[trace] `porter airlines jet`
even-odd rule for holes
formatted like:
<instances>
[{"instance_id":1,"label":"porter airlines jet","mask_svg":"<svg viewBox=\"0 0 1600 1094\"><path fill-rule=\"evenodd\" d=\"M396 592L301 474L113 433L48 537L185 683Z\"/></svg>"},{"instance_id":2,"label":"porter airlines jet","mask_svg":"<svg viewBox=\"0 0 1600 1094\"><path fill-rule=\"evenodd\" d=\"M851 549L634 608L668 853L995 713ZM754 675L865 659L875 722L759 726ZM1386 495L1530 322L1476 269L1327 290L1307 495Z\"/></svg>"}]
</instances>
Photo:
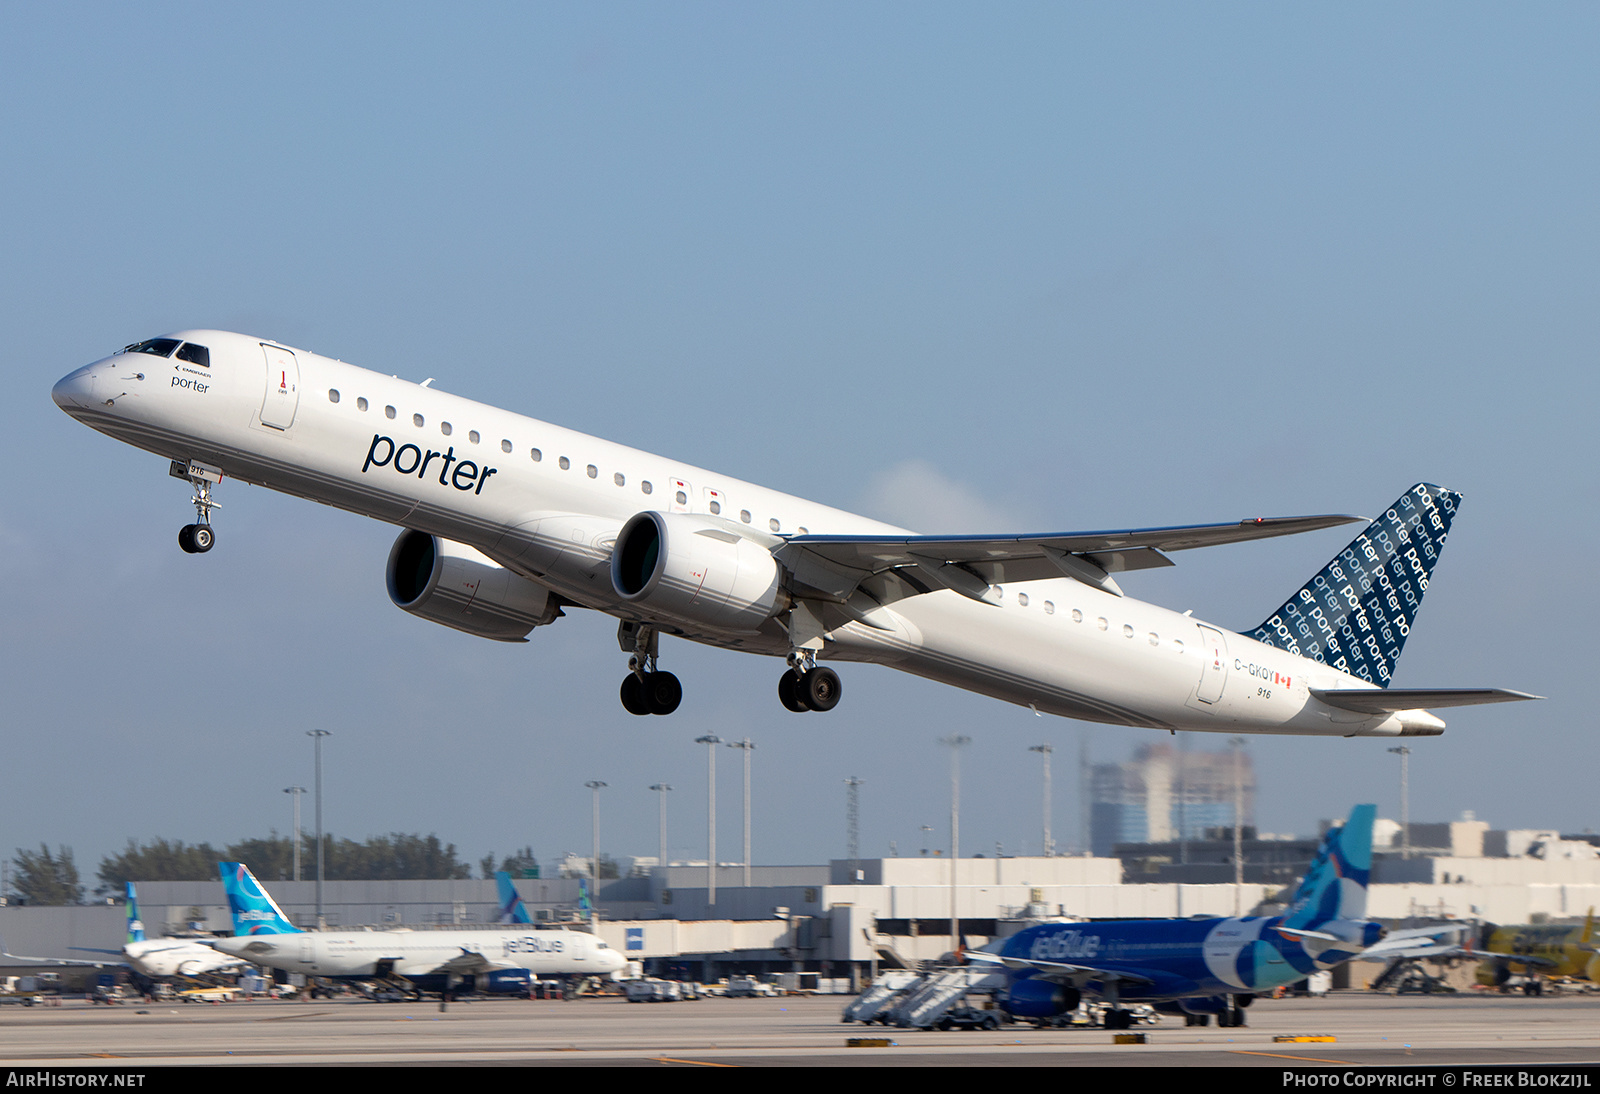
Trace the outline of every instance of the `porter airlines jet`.
<instances>
[{"instance_id":1,"label":"porter airlines jet","mask_svg":"<svg viewBox=\"0 0 1600 1094\"><path fill-rule=\"evenodd\" d=\"M1114 574L1170 564L1169 552L1309 531L1361 520L1350 516L1262 518L1213 525L1027 535L924 536L590 436L267 340L199 329L139 342L63 377L52 393L60 408L96 430L169 459L171 474L193 484L196 518L177 537L184 551L203 554L215 545L213 488L230 477L361 513L403 527L386 561L388 595L407 612L484 638L516 642L575 607L605 612L619 620L619 643L629 660L620 700L634 714L670 714L681 702L682 685L658 664L660 634L788 659L777 692L790 711L827 711L841 699L841 678L821 661L872 661L1047 713L1093 721L1176 730L1355 736L1436 735L1444 723L1424 709L1534 697L1506 690L1400 690L1387 687L1461 496L1425 482L1409 489L1262 625L1242 634L1124 596Z\"/></svg>"}]
</instances>

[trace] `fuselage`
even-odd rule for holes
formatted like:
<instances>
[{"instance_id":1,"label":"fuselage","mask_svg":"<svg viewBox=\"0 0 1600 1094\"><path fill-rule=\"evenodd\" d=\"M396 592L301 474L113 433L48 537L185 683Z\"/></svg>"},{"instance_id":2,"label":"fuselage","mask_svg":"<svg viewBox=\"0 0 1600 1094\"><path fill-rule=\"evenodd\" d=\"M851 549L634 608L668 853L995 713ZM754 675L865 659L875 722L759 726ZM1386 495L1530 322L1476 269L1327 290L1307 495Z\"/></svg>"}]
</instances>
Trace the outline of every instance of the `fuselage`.
<instances>
[{"instance_id":1,"label":"fuselage","mask_svg":"<svg viewBox=\"0 0 1600 1094\"><path fill-rule=\"evenodd\" d=\"M492 966L527 969L539 976L605 975L623 969L627 960L596 936L582 932L560 930L495 931L339 931L244 935L217 940L219 950L259 965L328 978L366 979L395 974L417 982L439 974L440 967L478 954Z\"/></svg>"},{"instance_id":2,"label":"fuselage","mask_svg":"<svg viewBox=\"0 0 1600 1094\"><path fill-rule=\"evenodd\" d=\"M1002 957L1091 967L1101 974L1083 983L1084 988L1100 996L1113 994L1122 1001L1162 1001L1268 991L1348 960L1361 946L1344 946L1321 940L1304 941L1278 933L1284 917L1250 917L1220 919L1112 921L1040 925L1009 938L998 952ZM1364 923L1334 924L1353 937L1375 933Z\"/></svg>"},{"instance_id":3,"label":"fuselage","mask_svg":"<svg viewBox=\"0 0 1600 1094\"><path fill-rule=\"evenodd\" d=\"M69 414L103 433L167 458L468 545L515 574L553 591L570 604L637 621L639 609L617 595L610 577L611 554L621 525L641 510L692 514L770 549L792 534L905 535L907 530L275 342L218 331L184 331L168 339L205 350L205 361L149 352L122 352L79 369L55 385L54 400ZM905 598L875 614L877 627L851 621L829 631L822 659L880 663L1044 712L1109 723L1198 731L1391 736L1407 732L1401 716L1364 714L1327 706L1309 691L1373 686L1331 667L1175 612L1065 577L995 586L994 603L980 603L946 589ZM662 629L723 648L784 657L791 649L789 633L776 617L755 630L730 631L669 620ZM1412 724L1443 725L1431 716L1412 711Z\"/></svg>"}]
</instances>

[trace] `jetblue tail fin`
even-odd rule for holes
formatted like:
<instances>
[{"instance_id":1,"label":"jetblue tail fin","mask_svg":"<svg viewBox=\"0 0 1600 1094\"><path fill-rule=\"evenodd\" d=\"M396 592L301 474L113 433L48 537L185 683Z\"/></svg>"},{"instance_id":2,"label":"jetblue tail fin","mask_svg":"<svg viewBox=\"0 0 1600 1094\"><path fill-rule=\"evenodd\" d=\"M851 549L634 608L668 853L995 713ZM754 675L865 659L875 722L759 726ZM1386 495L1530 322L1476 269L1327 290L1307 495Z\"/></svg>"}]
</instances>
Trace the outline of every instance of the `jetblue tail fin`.
<instances>
[{"instance_id":1,"label":"jetblue tail fin","mask_svg":"<svg viewBox=\"0 0 1600 1094\"><path fill-rule=\"evenodd\" d=\"M233 921L234 935L277 935L303 932L292 924L243 863L221 862L219 867Z\"/></svg>"},{"instance_id":2,"label":"jetblue tail fin","mask_svg":"<svg viewBox=\"0 0 1600 1094\"><path fill-rule=\"evenodd\" d=\"M1372 832L1376 809L1374 804L1355 805L1346 823L1328 830L1318 854L1293 897L1284 927L1311 929L1335 920L1363 920L1366 916L1366 901L1372 858Z\"/></svg>"},{"instance_id":3,"label":"jetblue tail fin","mask_svg":"<svg viewBox=\"0 0 1600 1094\"><path fill-rule=\"evenodd\" d=\"M510 873L506 871L496 871L495 876L497 882L499 905L498 922L505 923L528 924L532 923L532 919L520 895L514 887Z\"/></svg>"},{"instance_id":4,"label":"jetblue tail fin","mask_svg":"<svg viewBox=\"0 0 1600 1094\"><path fill-rule=\"evenodd\" d=\"M127 933L126 942L136 942L145 941L146 937L143 924L139 913L136 892L134 883L130 881L125 883L126 923L126 929Z\"/></svg>"},{"instance_id":5,"label":"jetblue tail fin","mask_svg":"<svg viewBox=\"0 0 1600 1094\"><path fill-rule=\"evenodd\" d=\"M1380 687L1387 686L1455 514L1462 495L1435 485L1420 482L1395 502L1303 588L1249 636L1319 663L1325 663Z\"/></svg>"}]
</instances>

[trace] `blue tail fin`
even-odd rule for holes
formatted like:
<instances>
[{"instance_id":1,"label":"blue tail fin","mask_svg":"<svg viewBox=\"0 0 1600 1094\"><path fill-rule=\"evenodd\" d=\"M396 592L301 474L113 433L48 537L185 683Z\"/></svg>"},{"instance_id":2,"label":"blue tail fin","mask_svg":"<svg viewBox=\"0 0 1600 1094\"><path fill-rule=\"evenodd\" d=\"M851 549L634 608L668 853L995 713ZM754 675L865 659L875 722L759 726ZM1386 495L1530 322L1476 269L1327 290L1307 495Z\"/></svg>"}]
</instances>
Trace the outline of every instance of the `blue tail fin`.
<instances>
[{"instance_id":1,"label":"blue tail fin","mask_svg":"<svg viewBox=\"0 0 1600 1094\"><path fill-rule=\"evenodd\" d=\"M499 907L498 922L505 923L530 924L532 919L520 895L514 887L510 873L506 871L496 871L495 876L498 888Z\"/></svg>"},{"instance_id":2,"label":"blue tail fin","mask_svg":"<svg viewBox=\"0 0 1600 1094\"><path fill-rule=\"evenodd\" d=\"M273 935L303 932L291 923L272 899L259 884L247 866L241 863L221 862L219 867L233 921L235 935Z\"/></svg>"},{"instance_id":3,"label":"blue tail fin","mask_svg":"<svg viewBox=\"0 0 1600 1094\"><path fill-rule=\"evenodd\" d=\"M143 924L139 913L136 892L134 883L130 881L125 883L126 923L126 929L127 933L126 942L136 942L145 941L146 937Z\"/></svg>"},{"instance_id":4,"label":"blue tail fin","mask_svg":"<svg viewBox=\"0 0 1600 1094\"><path fill-rule=\"evenodd\" d=\"M1404 494L1281 608L1249 635L1260 641L1335 668L1382 687L1387 687L1460 501L1459 493L1421 482Z\"/></svg>"},{"instance_id":5,"label":"blue tail fin","mask_svg":"<svg viewBox=\"0 0 1600 1094\"><path fill-rule=\"evenodd\" d=\"M1356 805L1345 823L1328 831L1318 854L1293 897L1284 926L1311 929L1334 920L1361 920L1366 918L1366 901L1372 857L1372 832L1376 809L1375 804Z\"/></svg>"}]
</instances>

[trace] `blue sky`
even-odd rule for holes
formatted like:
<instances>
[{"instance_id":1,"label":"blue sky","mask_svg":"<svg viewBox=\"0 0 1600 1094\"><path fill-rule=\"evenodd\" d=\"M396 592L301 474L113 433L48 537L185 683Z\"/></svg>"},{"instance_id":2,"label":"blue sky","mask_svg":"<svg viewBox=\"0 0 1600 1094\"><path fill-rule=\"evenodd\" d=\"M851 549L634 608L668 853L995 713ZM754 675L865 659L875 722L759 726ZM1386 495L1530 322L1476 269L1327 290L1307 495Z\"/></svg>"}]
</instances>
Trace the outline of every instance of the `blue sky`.
<instances>
[{"instance_id":1,"label":"blue sky","mask_svg":"<svg viewBox=\"0 0 1600 1094\"><path fill-rule=\"evenodd\" d=\"M788 715L775 701L776 664L669 642L663 654L688 691L673 719L628 717L614 694L625 666L605 619L571 617L514 649L475 640L398 613L382 593L382 566L395 529L238 483L222 488L217 551L195 559L176 550L188 494L157 459L83 429L48 402L55 378L127 342L187 326L256 333L928 532L1103 528L1312 512L1374 513L1419 478L1462 490L1466 500L1395 679L1398 686L1507 686L1551 696L1544 703L1452 712L1445 737L1412 743L1413 816L1580 830L1595 825L1590 784L1595 457L1600 78L1591 60L1600 14L1592 6L1140 4L220 5L0 5L0 311L8 321L0 427L5 733L0 848L67 842L88 869L130 837L222 841L288 827L286 786L310 780L309 728L329 728L327 825L341 834L434 831L474 857L531 843L542 858L589 846L588 778L606 780L602 842L613 854L655 853L654 781L672 782L672 854L704 854L704 732L756 740L756 857L772 863L843 855L845 776L861 776L863 851L909 853L946 822L944 734L967 732L963 848L1038 851L1037 743L1057 746L1057 838L1071 836L1071 762L1083 735L1096 759L1119 759L1158 734L1054 720L877 668L848 666L845 703L828 717ZM1130 577L1128 592L1242 630L1259 622L1349 538L1340 532L1185 554L1175 569ZM1304 833L1362 800L1398 813L1396 763L1383 741L1254 739L1261 828ZM723 757L721 849L737 848L737 753Z\"/></svg>"}]
</instances>

